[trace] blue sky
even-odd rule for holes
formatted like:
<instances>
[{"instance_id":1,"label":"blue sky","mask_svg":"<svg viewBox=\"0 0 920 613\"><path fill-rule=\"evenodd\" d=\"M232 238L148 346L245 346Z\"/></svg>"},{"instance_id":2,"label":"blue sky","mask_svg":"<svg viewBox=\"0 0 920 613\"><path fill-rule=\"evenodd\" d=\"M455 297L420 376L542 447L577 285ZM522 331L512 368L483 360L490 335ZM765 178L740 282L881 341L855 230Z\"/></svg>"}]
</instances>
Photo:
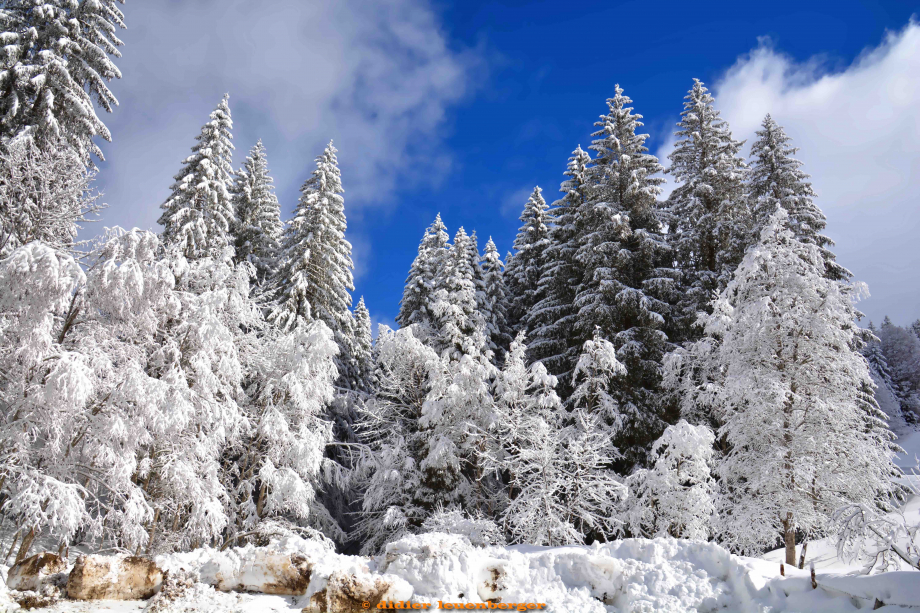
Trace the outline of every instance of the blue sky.
<instances>
[{"instance_id":1,"label":"blue sky","mask_svg":"<svg viewBox=\"0 0 920 613\"><path fill-rule=\"evenodd\" d=\"M909 20L917 5L906 2L834 2L706 3L700 6L641 2L469 2L432 4L426 0L342 0L332 3L280 0L267 5L239 0L128 0L120 81L111 86L121 103L114 115L104 117L115 141L102 147L109 160L100 166L99 185L109 205L102 224L155 229L160 205L198 130L225 91L231 92L237 167L255 140L263 138L284 212L289 214L323 144L333 138L339 150L351 239L355 246L357 296L364 295L375 321L393 323L405 277L424 229L439 211L452 234L459 226L478 231L481 248L491 234L502 253L509 250L518 226L517 216L534 185L542 186L548 201L555 199L568 156L576 145L590 146L592 126L619 82L645 120L650 146L666 166L672 130L693 77L704 79L737 137L750 139L764 113L771 112L802 149L798 155L814 180L840 262L868 284L872 297L859 305L875 321L887 312L900 324L920 317L920 205L920 27Z\"/></svg>"}]
</instances>

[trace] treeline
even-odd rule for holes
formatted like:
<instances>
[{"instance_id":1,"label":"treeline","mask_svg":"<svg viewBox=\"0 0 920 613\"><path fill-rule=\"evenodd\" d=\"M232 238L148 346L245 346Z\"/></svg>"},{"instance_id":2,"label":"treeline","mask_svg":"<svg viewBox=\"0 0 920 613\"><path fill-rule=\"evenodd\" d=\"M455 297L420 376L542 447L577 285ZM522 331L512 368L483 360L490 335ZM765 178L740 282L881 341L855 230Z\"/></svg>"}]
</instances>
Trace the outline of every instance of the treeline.
<instances>
[{"instance_id":1,"label":"treeline","mask_svg":"<svg viewBox=\"0 0 920 613\"><path fill-rule=\"evenodd\" d=\"M90 155L102 156L92 137L108 137L91 100L108 110L114 101L103 82L118 76L116 27L124 24L114 1L10 3L5 7L0 178L0 514L16 528L10 551L22 558L38 537L150 552L239 543L297 532L371 552L404 534L428 530L461 531L477 542L575 543L626 535L714 539L747 554L828 534L838 509L857 504L882 512L898 504L890 419L911 420L918 408L920 341L914 332L885 322L877 335L858 327L854 300L862 290L836 262L808 179L783 128L766 116L747 163L704 85L697 80L686 97L669 170L678 187L662 200L663 168L649 151L629 99L618 86L588 150L575 149L564 174L560 199L548 205L537 187L525 205L520 232L504 262L491 238L481 254L476 234L459 229L451 240L440 217L425 231L406 283L396 331L382 328L375 343L363 299L352 309L353 279L341 175L331 142L318 158L290 220L283 222L261 141L235 171L228 96L210 114L162 207L162 233L114 230L89 245L76 243L78 225L99 210ZM879 405L880 389L896 400Z\"/></svg>"}]
</instances>

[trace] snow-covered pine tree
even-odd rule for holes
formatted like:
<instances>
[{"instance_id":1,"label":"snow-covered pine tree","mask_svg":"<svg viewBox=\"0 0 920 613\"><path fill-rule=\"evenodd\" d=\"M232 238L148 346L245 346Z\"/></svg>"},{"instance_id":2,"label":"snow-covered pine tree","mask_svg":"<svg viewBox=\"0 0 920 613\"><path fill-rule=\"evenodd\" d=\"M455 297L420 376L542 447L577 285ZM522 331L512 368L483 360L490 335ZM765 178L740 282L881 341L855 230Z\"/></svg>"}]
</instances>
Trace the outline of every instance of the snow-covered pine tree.
<instances>
[{"instance_id":1,"label":"snow-covered pine tree","mask_svg":"<svg viewBox=\"0 0 920 613\"><path fill-rule=\"evenodd\" d=\"M28 134L13 139L0 148L0 256L9 254L13 250L32 241L39 241L59 251L73 251L77 246L75 242L81 222L93 221L93 216L104 206L99 203L99 194L90 187L97 171L85 166L76 153L66 146L40 148Z\"/></svg>"},{"instance_id":2,"label":"snow-covered pine tree","mask_svg":"<svg viewBox=\"0 0 920 613\"><path fill-rule=\"evenodd\" d=\"M667 537L708 540L711 533L711 522L715 511L714 500L717 486L711 476L714 448L714 433L706 426L694 426L681 419L677 424L668 426L662 436L653 444L650 455L650 468L636 470L626 481L630 494L624 502L624 521L632 537Z\"/></svg>"},{"instance_id":3,"label":"snow-covered pine tree","mask_svg":"<svg viewBox=\"0 0 920 613\"><path fill-rule=\"evenodd\" d=\"M303 185L295 216L286 229L283 240L282 261L273 282L276 288L278 304L271 317L281 328L291 328L298 318L308 319L312 317L325 322L335 333L337 343L342 346L341 336L349 330L348 321L353 287L351 244L344 238L347 225L344 209L343 189L334 146L331 141L316 159L316 167L311 176Z\"/></svg>"},{"instance_id":4,"label":"snow-covered pine tree","mask_svg":"<svg viewBox=\"0 0 920 613\"><path fill-rule=\"evenodd\" d=\"M449 248L440 278L435 281L439 288L432 297L433 304L431 308L435 318L436 335L428 342L443 356L452 360L457 360L463 355L479 356L486 350L485 323L478 309L477 292L475 275L470 256L470 240L462 226L455 235L454 240Z\"/></svg>"},{"instance_id":5,"label":"snow-covered pine tree","mask_svg":"<svg viewBox=\"0 0 920 613\"><path fill-rule=\"evenodd\" d=\"M573 372L573 393L569 400L571 406L597 418L606 438L613 442L619 434L623 425L624 419L615 396L615 382L626 374L626 368L618 361L615 347L603 337L601 330L597 327L593 338L585 342L582 353ZM621 456L617 452L616 460Z\"/></svg>"},{"instance_id":6,"label":"snow-covered pine tree","mask_svg":"<svg viewBox=\"0 0 920 613\"><path fill-rule=\"evenodd\" d=\"M581 242L578 225L582 206L588 202L587 169L591 161L590 155L578 146L570 158L565 174L568 178L561 184L560 191L566 195L554 203L551 212L550 240L544 253L544 262L537 292L541 297L528 316L527 325L532 330L530 347L531 357L545 364L549 372L559 377L559 390L564 398L570 394L571 373L582 349L575 332L578 321L575 297L584 274L584 267L576 258Z\"/></svg>"},{"instance_id":7,"label":"snow-covered pine tree","mask_svg":"<svg viewBox=\"0 0 920 613\"><path fill-rule=\"evenodd\" d=\"M791 140L768 113L756 134L758 138L752 146L751 153L752 160L749 181L749 191L753 220L753 235L756 239L778 206L782 206L789 213L790 225L798 240L815 244L822 250L829 278L847 281L853 275L835 262L835 255L829 250L834 243L822 233L826 226L826 217L813 201L816 196L807 174L802 171L802 162L794 158L798 148L791 146Z\"/></svg>"},{"instance_id":8,"label":"snow-covered pine tree","mask_svg":"<svg viewBox=\"0 0 920 613\"><path fill-rule=\"evenodd\" d=\"M478 246L478 238L475 229L469 236L467 251L469 260L469 266L472 272L472 276L476 299L476 308L484 325L487 325L491 318L491 314L489 310L489 302L487 298L484 271L480 263L481 258Z\"/></svg>"},{"instance_id":9,"label":"snow-covered pine tree","mask_svg":"<svg viewBox=\"0 0 920 613\"><path fill-rule=\"evenodd\" d=\"M910 330L896 325L886 316L883 321L879 333L883 353L888 365L895 392L906 417L913 420L920 418L920 339Z\"/></svg>"},{"instance_id":10,"label":"snow-covered pine tree","mask_svg":"<svg viewBox=\"0 0 920 613\"><path fill-rule=\"evenodd\" d=\"M758 245L747 252L733 279L714 304L713 314L703 317L706 336L689 348L697 369L707 371L709 384L696 396L717 413L718 436L725 441L727 452L717 460L715 469L722 486L718 537L735 551L756 553L785 540L787 563L795 563L796 534L819 535L828 529L832 512L847 503L880 504L894 491L891 434L883 424L866 428L867 410L860 394L871 381L868 365L857 349L856 311L850 299L857 290L827 278L823 256L816 244L799 242L787 226L788 214L779 208L763 231Z\"/></svg>"},{"instance_id":11,"label":"snow-covered pine tree","mask_svg":"<svg viewBox=\"0 0 920 613\"><path fill-rule=\"evenodd\" d=\"M743 143L733 140L728 126L714 107L714 100L700 80L694 78L694 84L686 97L677 132L678 140L670 157L672 163L668 171L678 184L668 199L668 232L677 265L682 275L684 293L674 314L672 341L685 341L698 336L693 330L699 311L711 312L710 303L714 295L724 289L742 258L749 243L751 218L744 190L747 167L739 155Z\"/></svg>"},{"instance_id":12,"label":"snow-covered pine tree","mask_svg":"<svg viewBox=\"0 0 920 613\"><path fill-rule=\"evenodd\" d=\"M916 319L911 325L911 329L915 335L919 338L920 338L920 319Z\"/></svg>"},{"instance_id":13,"label":"snow-covered pine tree","mask_svg":"<svg viewBox=\"0 0 920 613\"><path fill-rule=\"evenodd\" d=\"M510 328L514 333L526 327L526 317L540 298L538 291L545 250L549 245L549 218L548 207L542 196L542 188L535 187L524 208L520 218L523 224L520 228L513 244L515 255L510 260L506 258L506 285L509 290L509 303L508 320Z\"/></svg>"},{"instance_id":14,"label":"snow-covered pine tree","mask_svg":"<svg viewBox=\"0 0 920 613\"><path fill-rule=\"evenodd\" d=\"M485 287L485 307L482 311L486 320L486 332L490 349L496 358L500 357L510 345L511 339L507 322L508 302L503 270L504 265L500 258L496 245L490 237L482 257L481 265L483 272L483 280Z\"/></svg>"},{"instance_id":15,"label":"snow-covered pine tree","mask_svg":"<svg viewBox=\"0 0 920 613\"><path fill-rule=\"evenodd\" d=\"M117 5L125 0L13 0L3 5L3 55L0 70L0 134L3 142L24 132L32 134L44 149L66 142L84 164L91 165L91 155L104 159L101 151L92 139L97 135L110 142L111 134L96 113L93 101L109 113L118 102L105 83L122 75L112 59L122 56L117 48L123 44L115 34L117 28L125 28L124 17Z\"/></svg>"},{"instance_id":16,"label":"snow-covered pine tree","mask_svg":"<svg viewBox=\"0 0 920 613\"><path fill-rule=\"evenodd\" d=\"M876 387L874 394L875 399L880 409L887 415L889 424L893 430L898 431L906 419L910 419L912 414L904 414L898 394L898 387L894 382L884 354L879 336L881 332L870 322L867 331L872 334L865 340L865 344L861 351L868 363L873 381Z\"/></svg>"},{"instance_id":17,"label":"snow-covered pine tree","mask_svg":"<svg viewBox=\"0 0 920 613\"><path fill-rule=\"evenodd\" d=\"M249 261L255 266L257 280L261 284L268 280L275 271L283 230L283 225L280 218L280 206L274 191L273 180L269 173L265 148L260 139L251 150L243 165L235 174L231 189L232 205L236 220L232 228L235 240L235 256L237 262Z\"/></svg>"},{"instance_id":18,"label":"snow-covered pine tree","mask_svg":"<svg viewBox=\"0 0 920 613\"><path fill-rule=\"evenodd\" d=\"M609 112L595 124L600 128L591 147L597 153L593 165L586 169L589 203L578 208L575 226L580 243L575 256L584 270L576 294L577 324L573 332L580 345L598 333L616 347L618 360L627 368L625 374L617 379L613 392L623 418L616 445L629 462L642 461L652 442L665 430L657 395L661 377L661 360L667 345L667 337L663 331L668 305L655 296L669 297L676 283L676 272L667 267L669 251L658 216L656 196L664 179L658 175L663 169L656 158L648 153L645 144L648 135L635 133L642 123L629 105L631 101L617 85L615 96L607 101Z\"/></svg>"},{"instance_id":19,"label":"snow-covered pine tree","mask_svg":"<svg viewBox=\"0 0 920 613\"><path fill-rule=\"evenodd\" d=\"M440 288L438 284L443 275L446 262L449 239L446 228L439 213L432 224L427 228L418 249L418 253L411 266L400 305L400 310L395 321L403 327L418 323L416 334L422 337L426 335L426 331L435 328L435 316L432 310L435 292Z\"/></svg>"},{"instance_id":20,"label":"snow-covered pine tree","mask_svg":"<svg viewBox=\"0 0 920 613\"><path fill-rule=\"evenodd\" d=\"M168 246L177 245L188 259L194 259L219 256L232 242L231 227L234 222L234 212L229 189L232 183L232 122L229 105L229 93L225 95L196 138L197 143L192 149L192 155L184 160L182 171L174 177L176 182L171 186L172 194L161 206L163 212L158 221L163 227L163 243Z\"/></svg>"},{"instance_id":21,"label":"snow-covered pine tree","mask_svg":"<svg viewBox=\"0 0 920 613\"><path fill-rule=\"evenodd\" d=\"M358 391L369 393L374 389L373 342L372 324L370 315L362 295L354 311L354 330L355 348L354 355L356 363L356 380L353 388Z\"/></svg>"}]
</instances>

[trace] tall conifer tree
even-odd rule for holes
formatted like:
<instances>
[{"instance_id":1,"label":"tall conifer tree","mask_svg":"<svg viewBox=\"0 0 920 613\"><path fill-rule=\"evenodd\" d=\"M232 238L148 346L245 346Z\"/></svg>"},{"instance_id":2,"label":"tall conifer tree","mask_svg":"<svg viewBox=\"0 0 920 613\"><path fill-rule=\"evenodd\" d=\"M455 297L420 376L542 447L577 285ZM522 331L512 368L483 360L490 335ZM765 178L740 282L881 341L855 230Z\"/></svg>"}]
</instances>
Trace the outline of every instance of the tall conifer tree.
<instances>
[{"instance_id":1,"label":"tall conifer tree","mask_svg":"<svg viewBox=\"0 0 920 613\"><path fill-rule=\"evenodd\" d=\"M789 222L798 240L815 244L820 248L824 258L829 278L846 281L852 274L835 262L835 256L828 248L834 245L832 240L822 234L826 226L826 217L813 201L816 196L808 177L801 169L803 163L794 158L798 148L791 146L791 140L768 113L762 123L751 152L752 161L749 186L754 224L754 236L758 236L778 206L782 206L789 215Z\"/></svg>"},{"instance_id":2,"label":"tall conifer tree","mask_svg":"<svg viewBox=\"0 0 920 613\"><path fill-rule=\"evenodd\" d=\"M675 331L679 341L691 338L698 311L710 312L709 305L715 294L724 289L741 260L750 241L750 213L744 190L747 167L739 155L742 143L733 139L728 126L714 107L714 100L700 80L694 78L694 84L686 97L677 132L678 140L670 157L672 164L668 171L679 184L668 199L669 211L668 226L675 257L683 277L684 295L675 314Z\"/></svg>"},{"instance_id":3,"label":"tall conifer tree","mask_svg":"<svg viewBox=\"0 0 920 613\"><path fill-rule=\"evenodd\" d=\"M549 221L548 207L542 196L542 188L535 187L525 206L520 218L523 223L514 242L515 256L506 265L506 278L510 293L509 324L514 332L526 328L526 318L531 309L539 300L539 283L544 256L544 252L549 245Z\"/></svg>"},{"instance_id":4,"label":"tall conifer tree","mask_svg":"<svg viewBox=\"0 0 920 613\"><path fill-rule=\"evenodd\" d=\"M161 207L164 211L158 221L164 227L163 240L166 245L177 245L189 259L219 256L231 243L230 230L235 218L230 193L232 166L232 122L227 93L210 116L210 121L203 126L192 151L192 155L183 161L184 168L175 178L171 195Z\"/></svg>"},{"instance_id":5,"label":"tall conifer tree","mask_svg":"<svg viewBox=\"0 0 920 613\"><path fill-rule=\"evenodd\" d=\"M269 173L265 148L260 140L251 150L242 167L236 172L231 192L236 221L233 228L235 237L235 254L238 262L249 261L255 266L259 282L265 281L272 275L277 264L278 253L283 232L283 225L280 218L280 206L274 191L273 180Z\"/></svg>"},{"instance_id":6,"label":"tall conifer tree","mask_svg":"<svg viewBox=\"0 0 920 613\"><path fill-rule=\"evenodd\" d=\"M432 309L434 301L433 296L439 288L438 284L443 274L449 240L446 227L438 214L432 225L427 228L418 249L418 253L411 266L405 285L404 291L396 321L402 328L416 323L425 328L431 328L435 319ZM417 335L420 339L425 335L420 330Z\"/></svg>"}]
</instances>

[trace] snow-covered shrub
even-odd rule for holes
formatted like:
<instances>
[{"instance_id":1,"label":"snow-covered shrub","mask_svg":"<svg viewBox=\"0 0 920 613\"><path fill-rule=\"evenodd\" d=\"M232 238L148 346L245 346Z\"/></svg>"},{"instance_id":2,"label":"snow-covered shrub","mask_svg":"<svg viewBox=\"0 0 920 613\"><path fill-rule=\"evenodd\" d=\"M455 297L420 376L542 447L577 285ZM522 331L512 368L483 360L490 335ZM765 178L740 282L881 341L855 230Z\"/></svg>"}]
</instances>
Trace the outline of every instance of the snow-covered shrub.
<instances>
[{"instance_id":1,"label":"snow-covered shrub","mask_svg":"<svg viewBox=\"0 0 920 613\"><path fill-rule=\"evenodd\" d=\"M420 528L422 533L436 532L466 536L474 546L481 547L505 544L503 532L495 522L481 516L469 516L465 514L458 508L445 509L441 507L425 520Z\"/></svg>"},{"instance_id":2,"label":"snow-covered shrub","mask_svg":"<svg viewBox=\"0 0 920 613\"><path fill-rule=\"evenodd\" d=\"M714 510L715 485L711 476L714 435L707 426L694 426L682 420L677 424L669 426L652 447L650 457L653 463L652 468L636 470L626 481L631 495L625 500L624 522L633 536L657 537L662 536L707 540L710 535L710 523Z\"/></svg>"}]
</instances>

